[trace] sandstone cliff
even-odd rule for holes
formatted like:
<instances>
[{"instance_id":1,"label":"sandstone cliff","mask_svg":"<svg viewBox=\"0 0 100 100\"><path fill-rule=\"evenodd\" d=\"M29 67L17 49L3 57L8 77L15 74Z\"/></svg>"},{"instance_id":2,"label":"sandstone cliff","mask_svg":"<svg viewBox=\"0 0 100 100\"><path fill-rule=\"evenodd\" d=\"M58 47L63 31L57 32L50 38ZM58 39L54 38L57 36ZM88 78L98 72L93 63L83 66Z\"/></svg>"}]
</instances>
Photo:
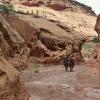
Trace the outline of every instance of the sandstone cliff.
<instances>
[{"instance_id":1,"label":"sandstone cliff","mask_svg":"<svg viewBox=\"0 0 100 100\"><path fill-rule=\"evenodd\" d=\"M97 44L93 52L93 54L90 59L89 62L90 65L92 66L100 69L100 42L98 43ZM98 34L98 35L100 39L100 14L97 19L96 26L95 24L95 29Z\"/></svg>"},{"instance_id":2,"label":"sandstone cliff","mask_svg":"<svg viewBox=\"0 0 100 100\"><path fill-rule=\"evenodd\" d=\"M100 15L98 15L98 16L95 27L95 31L97 32L99 40L100 40Z\"/></svg>"},{"instance_id":3,"label":"sandstone cliff","mask_svg":"<svg viewBox=\"0 0 100 100\"><path fill-rule=\"evenodd\" d=\"M18 66L16 66L17 69L14 68L15 67L14 65L12 62L11 64L9 60L7 60L11 57L14 57L15 53L16 55L16 51L17 49L18 52L18 47L20 47L24 42L23 40L17 31L9 25L9 24L1 14L0 17L0 100L29 100L29 95L23 83L20 78L20 76L18 70L21 66L18 68ZM16 48L16 50L13 48L17 47ZM19 63L18 61L17 63Z\"/></svg>"},{"instance_id":4,"label":"sandstone cliff","mask_svg":"<svg viewBox=\"0 0 100 100\"><path fill-rule=\"evenodd\" d=\"M11 0L10 2L15 6L15 10L18 12L27 14L36 16L48 19L49 20L57 21L58 23L58 21L63 23L70 27L79 32L87 37L92 37L97 36L97 34L94 30L94 28L96 21L96 15L92 9L91 7L87 6L76 1L70 0L62 1L64 0L51 0L51 2L49 5L48 2L50 0L28 0L30 1L26 0Z\"/></svg>"},{"instance_id":5,"label":"sandstone cliff","mask_svg":"<svg viewBox=\"0 0 100 100\"><path fill-rule=\"evenodd\" d=\"M84 36L78 34L81 34L76 31L71 29L70 27L64 26L64 24L59 23L51 22L42 18L33 18L29 16L22 16L24 17L20 17L20 19L17 17L13 17L9 18L9 23L16 29L26 42L27 45L30 50L30 55L34 57L37 57L37 61L47 63L60 63L66 54L68 54L72 53L71 57L72 56L75 57L74 59L76 59L76 63L78 61L82 61L81 49L80 49L82 45L80 45L80 44L84 38ZM30 34L27 33L28 32L24 30L27 25L27 29L30 30ZM23 26L21 29L20 26ZM26 35L28 34L28 36ZM39 56L39 60L38 58ZM77 57L79 58L75 58Z\"/></svg>"},{"instance_id":6,"label":"sandstone cliff","mask_svg":"<svg viewBox=\"0 0 100 100\"><path fill-rule=\"evenodd\" d=\"M91 7L88 6L78 2L74 0L51 0L49 3L49 0L9 0L11 1L7 0L0 0L1 2L8 1L14 4L17 4L15 3L19 4L18 3L24 5L29 6L41 6L42 5L47 6L56 10L60 11L67 10L71 11L72 9L72 11L81 12L92 15L96 16L95 12L93 11Z\"/></svg>"}]
</instances>

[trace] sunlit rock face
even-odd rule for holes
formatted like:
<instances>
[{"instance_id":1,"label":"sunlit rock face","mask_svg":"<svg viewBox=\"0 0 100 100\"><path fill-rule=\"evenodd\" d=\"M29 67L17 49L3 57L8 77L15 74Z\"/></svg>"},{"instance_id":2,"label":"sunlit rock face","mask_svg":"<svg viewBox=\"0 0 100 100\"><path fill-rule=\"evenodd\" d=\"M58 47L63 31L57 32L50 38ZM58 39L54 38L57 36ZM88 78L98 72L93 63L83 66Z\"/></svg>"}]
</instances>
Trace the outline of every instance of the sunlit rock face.
<instances>
[{"instance_id":1,"label":"sunlit rock face","mask_svg":"<svg viewBox=\"0 0 100 100\"><path fill-rule=\"evenodd\" d=\"M100 42L98 43L97 43L96 47L95 47L92 55L89 61L89 64L92 66L100 69ZM96 26L95 24L95 29L98 34L99 40L100 38L100 14L97 19Z\"/></svg>"},{"instance_id":2,"label":"sunlit rock face","mask_svg":"<svg viewBox=\"0 0 100 100\"><path fill-rule=\"evenodd\" d=\"M60 63L60 61L62 61L65 55L70 54L77 61L75 62L82 61L83 58L81 52L81 47L80 43L82 42L81 39L85 37L81 35L81 36L79 35L80 33L71 28L66 26L63 24L58 23L49 21L45 19L41 18L34 18L30 19L32 20L31 22L29 21L23 16L22 20L17 18L18 17L13 17L9 18L9 22L11 26L12 26L16 29L26 42L27 45L30 49L30 55L37 58L38 61L44 63ZM25 28L25 27L28 28L26 31ZM30 31L28 32L27 30L28 30ZM22 26L21 28L19 27ZM29 33L31 34L26 34Z\"/></svg>"},{"instance_id":3,"label":"sunlit rock face","mask_svg":"<svg viewBox=\"0 0 100 100\"><path fill-rule=\"evenodd\" d=\"M98 15L95 27L95 31L97 32L99 40L100 40L100 15Z\"/></svg>"},{"instance_id":4,"label":"sunlit rock face","mask_svg":"<svg viewBox=\"0 0 100 100\"><path fill-rule=\"evenodd\" d=\"M38 0L12 0L11 3L13 3L16 9L17 10L21 9L23 12L27 12L28 10L28 14L32 13L33 9L36 7L38 11L38 15L41 12L43 12L40 19L38 18L33 18L31 22L25 23L27 19L28 18L24 19L24 18L21 20L14 18L9 19L10 27L14 28L17 32L13 31L17 34L18 32L18 35L15 36L13 40L18 40L16 39L22 40L21 43L24 39L25 45L27 45L30 50L30 54L33 56L40 58L42 58L43 61L40 62L50 62L52 63L57 62L57 63L61 61L59 60L63 60L64 55L66 55L66 53L64 51L66 50L67 54L69 51L70 53L75 52L72 56L74 56L76 60L77 58L80 59L76 61L80 61L82 58L81 51L78 49L80 49L79 44L80 43L82 38L85 37L91 36L92 37L96 35L94 29L93 29L95 24L96 18L95 14L91 9L91 8L81 4L75 1L71 0L67 0L66 3L62 0L54 0L56 1L51 0L51 7L50 5L45 3L45 5L40 7L32 6L31 7L27 6L21 4L21 2L29 2L34 3L40 1ZM5 44L9 46L10 50L7 49L9 47L4 48L2 47L3 50L7 50L5 52L5 56L7 51L9 55L9 51L13 51L14 53L19 52L14 48L13 48L11 44L5 41L6 42ZM37 33L38 29L41 31L40 32L40 41L38 41ZM58 9L60 5L64 5L64 9ZM20 46L22 46L20 50L23 51L23 45ZM20 3L16 4L13 2L20 1L18 2ZM12 41L12 36L10 39L11 43ZM42 0L44 2L49 0ZM76 55L80 57L75 57ZM2 44L5 42L3 40L3 42ZM16 66L15 62L14 65ZM45 14L45 19L44 17ZM31 28L30 25L31 23ZM34 23L34 26L32 26L33 25ZM39 28L37 29L34 28ZM17 38L15 37L18 36ZM15 47L14 43L13 44ZM19 6L20 4L20 8Z\"/></svg>"}]
</instances>

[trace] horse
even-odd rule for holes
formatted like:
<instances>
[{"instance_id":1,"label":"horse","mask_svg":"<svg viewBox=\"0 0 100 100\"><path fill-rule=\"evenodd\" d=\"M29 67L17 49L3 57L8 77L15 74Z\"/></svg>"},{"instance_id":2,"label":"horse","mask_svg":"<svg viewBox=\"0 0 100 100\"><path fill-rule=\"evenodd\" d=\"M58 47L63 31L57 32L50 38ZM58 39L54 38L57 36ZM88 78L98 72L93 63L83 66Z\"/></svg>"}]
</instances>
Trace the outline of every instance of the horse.
<instances>
[{"instance_id":1,"label":"horse","mask_svg":"<svg viewBox=\"0 0 100 100\"><path fill-rule=\"evenodd\" d=\"M65 57L64 59L64 63L65 69L67 72L69 67L70 68L70 72L73 72L73 67L74 69L75 64L73 59L68 57Z\"/></svg>"}]
</instances>

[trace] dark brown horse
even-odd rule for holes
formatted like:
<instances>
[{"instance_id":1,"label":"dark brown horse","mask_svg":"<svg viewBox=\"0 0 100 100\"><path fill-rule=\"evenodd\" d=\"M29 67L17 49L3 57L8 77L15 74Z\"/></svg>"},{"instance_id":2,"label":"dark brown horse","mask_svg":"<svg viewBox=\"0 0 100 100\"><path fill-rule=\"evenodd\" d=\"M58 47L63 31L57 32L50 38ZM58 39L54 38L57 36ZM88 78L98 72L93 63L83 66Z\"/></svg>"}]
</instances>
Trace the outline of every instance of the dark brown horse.
<instances>
[{"instance_id":1,"label":"dark brown horse","mask_svg":"<svg viewBox=\"0 0 100 100\"><path fill-rule=\"evenodd\" d=\"M65 69L67 72L69 67L70 68L70 72L73 72L73 69L75 65L74 61L70 56L69 58L68 56L64 58L64 63Z\"/></svg>"}]
</instances>

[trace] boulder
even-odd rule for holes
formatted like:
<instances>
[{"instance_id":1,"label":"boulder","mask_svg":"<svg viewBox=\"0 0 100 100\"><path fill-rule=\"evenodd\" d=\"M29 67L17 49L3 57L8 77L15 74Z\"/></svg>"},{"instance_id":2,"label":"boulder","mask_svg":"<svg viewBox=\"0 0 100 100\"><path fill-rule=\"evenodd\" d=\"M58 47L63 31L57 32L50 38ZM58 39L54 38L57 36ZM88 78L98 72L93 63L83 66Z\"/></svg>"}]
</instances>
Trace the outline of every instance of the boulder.
<instances>
[{"instance_id":1,"label":"boulder","mask_svg":"<svg viewBox=\"0 0 100 100\"><path fill-rule=\"evenodd\" d=\"M90 66L95 67L99 69L100 69L100 43L98 43L95 48L92 55L89 60L88 63Z\"/></svg>"},{"instance_id":2,"label":"boulder","mask_svg":"<svg viewBox=\"0 0 100 100\"><path fill-rule=\"evenodd\" d=\"M3 73L1 74L0 75L0 100L29 100L29 94L28 94L26 89L23 83L20 78L18 71L7 61L4 57L0 56L0 73Z\"/></svg>"}]
</instances>

